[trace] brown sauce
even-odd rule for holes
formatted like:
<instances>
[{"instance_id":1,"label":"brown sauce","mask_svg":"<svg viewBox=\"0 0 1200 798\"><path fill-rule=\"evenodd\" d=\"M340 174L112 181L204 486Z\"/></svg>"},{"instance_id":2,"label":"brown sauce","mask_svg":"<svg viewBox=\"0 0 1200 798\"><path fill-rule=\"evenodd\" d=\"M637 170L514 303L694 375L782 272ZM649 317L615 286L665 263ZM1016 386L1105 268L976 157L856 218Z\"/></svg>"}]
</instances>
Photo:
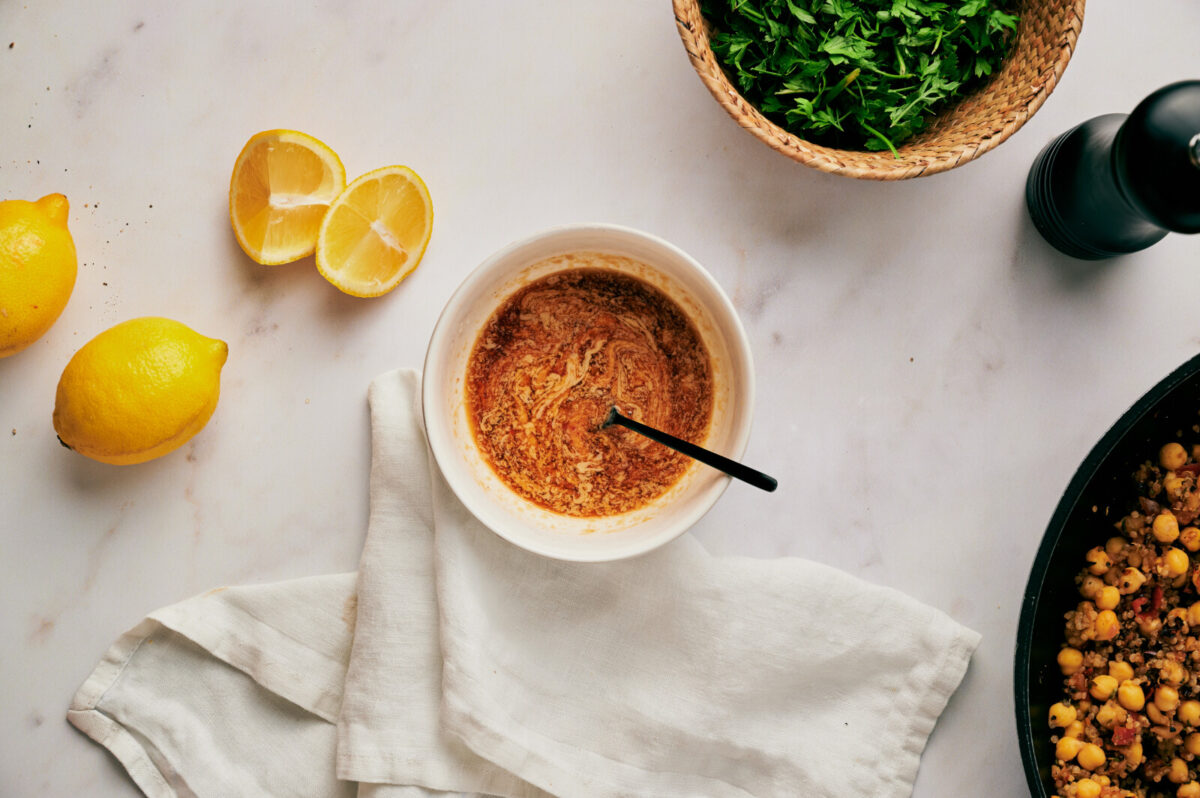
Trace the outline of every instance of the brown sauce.
<instances>
[{"instance_id":1,"label":"brown sauce","mask_svg":"<svg viewBox=\"0 0 1200 798\"><path fill-rule=\"evenodd\" d=\"M517 494L551 511L572 516L602 516L629 512L650 502L678 482L692 460L622 427L599 428L614 404L623 414L687 440L703 444L713 412L713 377L708 353L694 326L674 301L645 282L625 274L593 267L557 272L524 286L505 301L481 332L470 355L466 376L468 414L477 445L493 471ZM572 257L575 263L592 264L619 258L578 254Z\"/></svg>"}]
</instances>

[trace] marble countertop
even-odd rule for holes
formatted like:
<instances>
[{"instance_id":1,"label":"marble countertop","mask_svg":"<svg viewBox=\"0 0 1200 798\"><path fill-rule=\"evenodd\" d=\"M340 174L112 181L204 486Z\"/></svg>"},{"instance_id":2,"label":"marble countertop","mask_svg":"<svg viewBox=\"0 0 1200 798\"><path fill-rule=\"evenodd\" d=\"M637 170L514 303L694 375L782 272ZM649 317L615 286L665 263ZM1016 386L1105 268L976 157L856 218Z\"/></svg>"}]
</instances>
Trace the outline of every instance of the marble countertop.
<instances>
[{"instance_id":1,"label":"marble countertop","mask_svg":"<svg viewBox=\"0 0 1200 798\"><path fill-rule=\"evenodd\" d=\"M1175 235L1138 255L1095 265L1069 260L1040 241L1023 208L1023 180L1034 155L1052 136L1097 113L1126 112L1155 87L1199 73L1196 0L1091 4L1073 63L1042 110L1001 148L944 175L886 185L829 176L788 161L737 128L693 74L666 0L458 2L131 3L11 3L0 4L0 197L66 193L81 266L74 295L56 326L28 351L0 361L0 681L0 794L105 798L137 794L117 763L64 721L69 698L111 642L150 610L213 587L354 569L367 520L368 429L365 390L373 375L420 362L439 309L465 274L499 246L551 225L589 221L622 223L663 236L701 260L730 294L748 330L758 369L756 423L746 460L781 480L773 496L734 484L694 532L713 552L812 558L912 594L984 634L967 676L932 735L915 789L917 798L1024 793L1010 694L1018 605L1033 553L1059 496L1085 452L1141 393L1200 348L1200 241ZM437 214L432 242L420 269L388 297L366 301L343 296L319 277L310 258L281 268L256 266L240 252L228 227L227 185L234 158L251 133L276 126L306 130L338 150L351 177L392 162L413 166L429 183ZM230 344L219 408L206 429L179 452L143 467L106 467L60 448L50 424L56 381L69 356L99 330L136 315L167 315Z\"/></svg>"}]
</instances>

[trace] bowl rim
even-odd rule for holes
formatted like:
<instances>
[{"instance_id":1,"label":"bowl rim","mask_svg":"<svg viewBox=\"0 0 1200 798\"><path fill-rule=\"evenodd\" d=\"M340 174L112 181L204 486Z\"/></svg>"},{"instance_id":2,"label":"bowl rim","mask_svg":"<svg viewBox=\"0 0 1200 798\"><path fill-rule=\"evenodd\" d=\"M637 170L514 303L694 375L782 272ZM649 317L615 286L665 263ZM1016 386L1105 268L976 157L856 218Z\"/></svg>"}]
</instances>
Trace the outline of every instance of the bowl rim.
<instances>
[{"instance_id":1,"label":"bowl rim","mask_svg":"<svg viewBox=\"0 0 1200 798\"><path fill-rule=\"evenodd\" d=\"M1035 555L1023 596L1019 618L1014 656L1014 699L1019 748L1026 779L1032 795L1038 798L1047 798L1048 794L1036 765L1036 747L1035 732L1030 712L1031 660L1034 626L1050 563L1068 522L1089 484L1108 460L1113 451L1133 429L1179 386L1200 374L1200 355L1196 355L1175 369L1134 402L1091 449L1077 469L1054 510Z\"/></svg>"},{"instance_id":2,"label":"bowl rim","mask_svg":"<svg viewBox=\"0 0 1200 798\"><path fill-rule=\"evenodd\" d=\"M740 386L738 402L742 410L732 416L739 420L740 432L732 439L728 457L739 460L744 454L752 432L756 387L752 353L744 326L728 294L701 263L679 247L654 234L621 224L590 222L555 225L513 241L488 256L466 276L448 299L440 312L429 340L423 365L421 394L422 420L427 442L443 478L455 496L482 525L514 545L547 558L575 562L610 562L643 555L676 539L693 527L715 504L732 482L732 477L719 473L713 487L689 504L668 532L612 550L586 550L567 553L549 548L514 534L502 525L493 525L486 520L487 512L479 507L475 500L460 490L442 464L453 454L440 450L440 439L430 433L430 409L437 407L434 380L423 379L425 375L441 371L433 361L450 338L450 316L479 285L491 282L493 268L523 249L549 238L579 234L615 235L627 239L636 239L676 257L709 289L728 325L722 324L732 360L743 365L733 380Z\"/></svg>"},{"instance_id":3,"label":"bowl rim","mask_svg":"<svg viewBox=\"0 0 1200 798\"><path fill-rule=\"evenodd\" d=\"M915 157L905 151L911 141L899 146L900 159L887 151L847 150L821 146L800 137L776 124L745 98L731 80L713 51L707 26L700 9L700 0L672 0L677 29L694 71L719 104L741 127L768 146L792 160L827 173L859 179L887 181L927 176L947 171L977 158L1007 140L1035 114L1058 85L1073 55L1082 29L1086 0L1067 0L1072 22L1054 33L1060 38L1054 43L1059 53L1051 67L1029 81L1030 90L1018 100L1010 100L1005 125L973 144L966 143L945 151L944 155ZM986 80L958 102L989 85ZM988 81L995 80L1002 70L996 70Z\"/></svg>"}]
</instances>

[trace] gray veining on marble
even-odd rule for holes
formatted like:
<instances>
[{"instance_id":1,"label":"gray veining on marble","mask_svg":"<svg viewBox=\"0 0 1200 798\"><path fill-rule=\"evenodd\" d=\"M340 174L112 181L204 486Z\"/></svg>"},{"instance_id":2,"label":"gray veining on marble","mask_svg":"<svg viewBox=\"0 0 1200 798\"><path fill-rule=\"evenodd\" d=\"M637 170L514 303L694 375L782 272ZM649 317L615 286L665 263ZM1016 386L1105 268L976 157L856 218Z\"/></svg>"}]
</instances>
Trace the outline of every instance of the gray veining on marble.
<instances>
[{"instance_id":1,"label":"gray veining on marble","mask_svg":"<svg viewBox=\"0 0 1200 798\"><path fill-rule=\"evenodd\" d=\"M1075 263L1044 246L1023 211L1023 178L1035 154L1052 136L1094 114L1128 110L1153 88L1200 72L1195 40L1200 8L1193 0L1166 0L1141 6L1091 3L1075 59L1043 109L1015 137L978 161L938 177L885 185L834 178L789 162L741 131L712 100L688 65L666 0L462 2L158 3L136 0L124 4L0 3L0 198L66 193L81 266L74 296L55 328L28 351L0 363L0 631L7 643L0 661L0 795L118 797L137 791L106 753L69 728L62 717L73 692L112 640L155 607L218 586L353 569L367 520L367 381L386 368L419 364L440 306L470 269L504 243L553 224L598 220L627 224L664 236L702 261L731 295L751 337L758 373L756 420L747 460L781 479L776 495L734 484L695 532L716 553L809 557L898 588L947 612L985 635L966 679L931 737L915 792L917 798L1023 794L1012 716L1011 657L1020 594L1043 527L1079 460L1110 423L1150 385L1200 349L1200 241L1173 235L1146 252L1098 267ZM306 130L338 150L351 177L392 162L412 165L428 182L436 208L434 236L422 267L390 296L366 302L341 295L319 278L311 261L261 268L242 256L229 231L226 188L234 158L251 133L276 126ZM137 315L167 315L230 343L220 406L207 428L177 454L126 470L93 463L58 447L50 422L56 381L69 356L96 332Z\"/></svg>"}]
</instances>

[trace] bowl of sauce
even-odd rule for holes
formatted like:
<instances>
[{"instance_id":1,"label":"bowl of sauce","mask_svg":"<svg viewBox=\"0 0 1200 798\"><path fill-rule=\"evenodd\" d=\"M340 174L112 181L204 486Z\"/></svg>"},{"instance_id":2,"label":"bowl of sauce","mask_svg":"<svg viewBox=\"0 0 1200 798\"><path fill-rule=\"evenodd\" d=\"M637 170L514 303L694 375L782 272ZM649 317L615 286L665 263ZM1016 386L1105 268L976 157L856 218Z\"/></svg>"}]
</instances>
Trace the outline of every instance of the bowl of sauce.
<instances>
[{"instance_id":1,"label":"bowl of sauce","mask_svg":"<svg viewBox=\"0 0 1200 798\"><path fill-rule=\"evenodd\" d=\"M643 554L681 535L716 502L731 478L623 428L600 429L610 407L643 422L733 458L741 457L749 436L754 386L750 351L742 325L723 290L695 260L664 240L629 228L594 224L554 228L504 248L471 273L448 302L432 334L424 369L422 406L428 441L445 480L463 505L483 524L512 543L551 558L580 561L607 561Z\"/></svg>"}]
</instances>

